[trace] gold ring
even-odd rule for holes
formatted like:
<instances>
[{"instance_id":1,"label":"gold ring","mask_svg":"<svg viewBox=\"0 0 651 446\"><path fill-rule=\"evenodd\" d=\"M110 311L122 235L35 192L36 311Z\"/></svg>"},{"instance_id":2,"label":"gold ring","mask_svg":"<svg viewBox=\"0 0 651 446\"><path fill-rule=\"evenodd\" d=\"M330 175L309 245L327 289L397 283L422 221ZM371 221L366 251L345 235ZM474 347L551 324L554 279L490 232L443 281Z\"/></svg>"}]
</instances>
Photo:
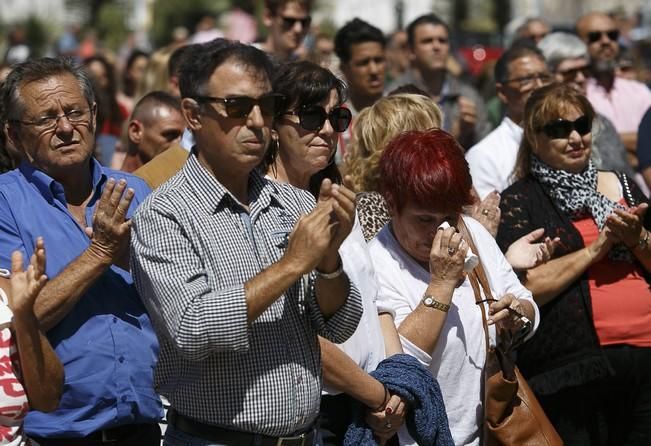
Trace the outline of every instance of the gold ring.
<instances>
[{"instance_id":1,"label":"gold ring","mask_svg":"<svg viewBox=\"0 0 651 446\"><path fill-rule=\"evenodd\" d=\"M489 210L487 209L483 209L482 212L483 215L487 216L489 214Z\"/></svg>"},{"instance_id":2,"label":"gold ring","mask_svg":"<svg viewBox=\"0 0 651 446\"><path fill-rule=\"evenodd\" d=\"M456 251L456 249L454 248L448 247L447 249L448 253L450 256L454 255L454 254Z\"/></svg>"}]
</instances>

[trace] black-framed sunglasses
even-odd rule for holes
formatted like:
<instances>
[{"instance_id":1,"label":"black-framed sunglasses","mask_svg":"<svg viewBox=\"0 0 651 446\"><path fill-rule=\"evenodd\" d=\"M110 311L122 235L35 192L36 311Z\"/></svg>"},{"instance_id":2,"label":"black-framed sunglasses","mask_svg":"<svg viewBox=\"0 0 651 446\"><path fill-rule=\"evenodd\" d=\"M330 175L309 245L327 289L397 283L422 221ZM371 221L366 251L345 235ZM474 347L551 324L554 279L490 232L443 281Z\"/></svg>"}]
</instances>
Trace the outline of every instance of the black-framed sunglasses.
<instances>
[{"instance_id":1,"label":"black-framed sunglasses","mask_svg":"<svg viewBox=\"0 0 651 446\"><path fill-rule=\"evenodd\" d=\"M281 108L285 99L284 95L277 93L271 93L260 96L258 99L247 96L234 96L225 98L208 96L198 96L193 98L199 102L214 102L224 104L226 115L230 118L239 119L247 117L255 105L259 107L262 115L266 117L275 117Z\"/></svg>"},{"instance_id":2,"label":"black-framed sunglasses","mask_svg":"<svg viewBox=\"0 0 651 446\"><path fill-rule=\"evenodd\" d=\"M311 16L301 17L301 18L282 16L283 28L288 30L293 28L297 22L301 24L302 28L305 29L309 28L312 19Z\"/></svg>"},{"instance_id":3,"label":"black-framed sunglasses","mask_svg":"<svg viewBox=\"0 0 651 446\"><path fill-rule=\"evenodd\" d=\"M587 36L589 43L594 43L600 40L605 33L609 40L615 42L618 40L620 33L616 28L612 30L604 31L597 31L587 32Z\"/></svg>"},{"instance_id":4,"label":"black-framed sunglasses","mask_svg":"<svg viewBox=\"0 0 651 446\"><path fill-rule=\"evenodd\" d=\"M549 122L539 129L552 139L567 139L574 129L579 133L579 135L583 136L591 132L592 122L588 116L584 115L578 118L574 121L570 121L562 119L559 119Z\"/></svg>"},{"instance_id":5,"label":"black-framed sunglasses","mask_svg":"<svg viewBox=\"0 0 651 446\"><path fill-rule=\"evenodd\" d=\"M334 131L340 133L345 131L349 126L352 119L352 114L350 110L341 106L333 107L328 114L322 106L310 106L308 107L303 107L298 110L293 111L289 111L283 114L296 115L299 119L299 125L304 129L310 131L317 131L321 129L325 123L326 119L329 121Z\"/></svg>"}]
</instances>

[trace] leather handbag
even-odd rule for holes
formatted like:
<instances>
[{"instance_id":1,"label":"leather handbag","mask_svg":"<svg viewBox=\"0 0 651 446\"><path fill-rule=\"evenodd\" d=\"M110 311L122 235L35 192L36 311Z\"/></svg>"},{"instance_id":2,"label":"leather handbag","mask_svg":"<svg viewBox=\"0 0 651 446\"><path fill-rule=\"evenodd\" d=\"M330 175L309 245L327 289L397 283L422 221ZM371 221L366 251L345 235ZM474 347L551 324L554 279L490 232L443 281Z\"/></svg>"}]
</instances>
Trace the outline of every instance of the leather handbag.
<instances>
[{"instance_id":1,"label":"leather handbag","mask_svg":"<svg viewBox=\"0 0 651 446\"><path fill-rule=\"evenodd\" d=\"M486 314L481 293L482 288L487 301L494 301L483 265L481 261L469 275L469 279L482 314L487 350L486 362L484 370L485 381L484 414L484 445L527 446L562 446L563 442L544 412L531 389L510 356L510 349L499 342L496 347L490 346ZM475 254L479 254L466 227L460 218L459 227L463 230L465 239Z\"/></svg>"}]
</instances>

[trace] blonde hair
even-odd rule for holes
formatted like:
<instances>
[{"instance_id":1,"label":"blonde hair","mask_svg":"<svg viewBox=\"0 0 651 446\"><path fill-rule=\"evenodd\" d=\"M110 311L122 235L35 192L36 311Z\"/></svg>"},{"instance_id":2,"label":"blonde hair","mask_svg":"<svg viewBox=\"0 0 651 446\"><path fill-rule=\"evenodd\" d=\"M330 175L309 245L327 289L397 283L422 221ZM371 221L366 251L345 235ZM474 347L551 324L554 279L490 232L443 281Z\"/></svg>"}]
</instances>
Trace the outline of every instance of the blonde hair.
<instances>
[{"instance_id":1,"label":"blonde hair","mask_svg":"<svg viewBox=\"0 0 651 446\"><path fill-rule=\"evenodd\" d=\"M418 94L397 94L381 98L373 105L361 111L354 122L353 135L344 160L344 167L346 174L352 176L356 191L379 191L380 176L379 163L381 155L388 143L398 135L406 131L431 129L440 127L443 118L441 110L432 99Z\"/></svg>"},{"instance_id":2,"label":"blonde hair","mask_svg":"<svg viewBox=\"0 0 651 446\"><path fill-rule=\"evenodd\" d=\"M151 54L143 77L137 88L136 95L136 100L140 99L147 94L153 91L168 91L169 85L168 62L173 51L173 47L164 47Z\"/></svg>"}]
</instances>

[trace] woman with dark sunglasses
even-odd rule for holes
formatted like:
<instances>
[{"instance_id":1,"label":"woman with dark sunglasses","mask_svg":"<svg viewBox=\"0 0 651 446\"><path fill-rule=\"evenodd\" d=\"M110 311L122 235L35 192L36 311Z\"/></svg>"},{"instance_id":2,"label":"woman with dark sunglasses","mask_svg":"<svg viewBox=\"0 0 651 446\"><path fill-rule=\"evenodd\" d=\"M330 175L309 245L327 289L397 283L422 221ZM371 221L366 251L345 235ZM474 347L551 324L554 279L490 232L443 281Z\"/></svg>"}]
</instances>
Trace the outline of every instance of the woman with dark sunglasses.
<instances>
[{"instance_id":1,"label":"woman with dark sunglasses","mask_svg":"<svg viewBox=\"0 0 651 446\"><path fill-rule=\"evenodd\" d=\"M497 238L502 249L533 228L544 227L547 236L561 238L552 260L526 271L522 276L523 283L532 293L541 310L541 323L535 336L518 351L518 364L565 443L573 445L651 445L651 292L649 285L651 266L650 232L645 228L646 199L631 179L617 172L597 170L591 160L591 124L595 113L589 101L571 86L552 84L534 92L525 105L524 133L514 174L517 181L503 192L501 204L502 219Z\"/></svg>"},{"instance_id":2,"label":"woman with dark sunglasses","mask_svg":"<svg viewBox=\"0 0 651 446\"><path fill-rule=\"evenodd\" d=\"M377 428L376 437L382 444L397 432L404 418L405 406L399 397L390 394L385 386L369 374L386 357L402 351L398 337L391 321L380 321L375 304L377 285L375 275L360 226L357 220L350 236L343 243L340 250L343 268L359 289L364 303L364 314L356 332L345 344L336 345L320 338L325 392L322 400L321 433L323 445L342 445L347 428L353 420L354 399L367 407ZM270 178L308 190L317 198L322 180L327 178L337 185L343 182L334 160L339 135L350 125L351 112L342 106L346 93L345 84L328 70L310 62L303 61L285 64L279 67L273 80L273 92L286 98L275 120L275 136L262 167ZM349 180L348 187L339 189L352 193Z\"/></svg>"}]
</instances>

